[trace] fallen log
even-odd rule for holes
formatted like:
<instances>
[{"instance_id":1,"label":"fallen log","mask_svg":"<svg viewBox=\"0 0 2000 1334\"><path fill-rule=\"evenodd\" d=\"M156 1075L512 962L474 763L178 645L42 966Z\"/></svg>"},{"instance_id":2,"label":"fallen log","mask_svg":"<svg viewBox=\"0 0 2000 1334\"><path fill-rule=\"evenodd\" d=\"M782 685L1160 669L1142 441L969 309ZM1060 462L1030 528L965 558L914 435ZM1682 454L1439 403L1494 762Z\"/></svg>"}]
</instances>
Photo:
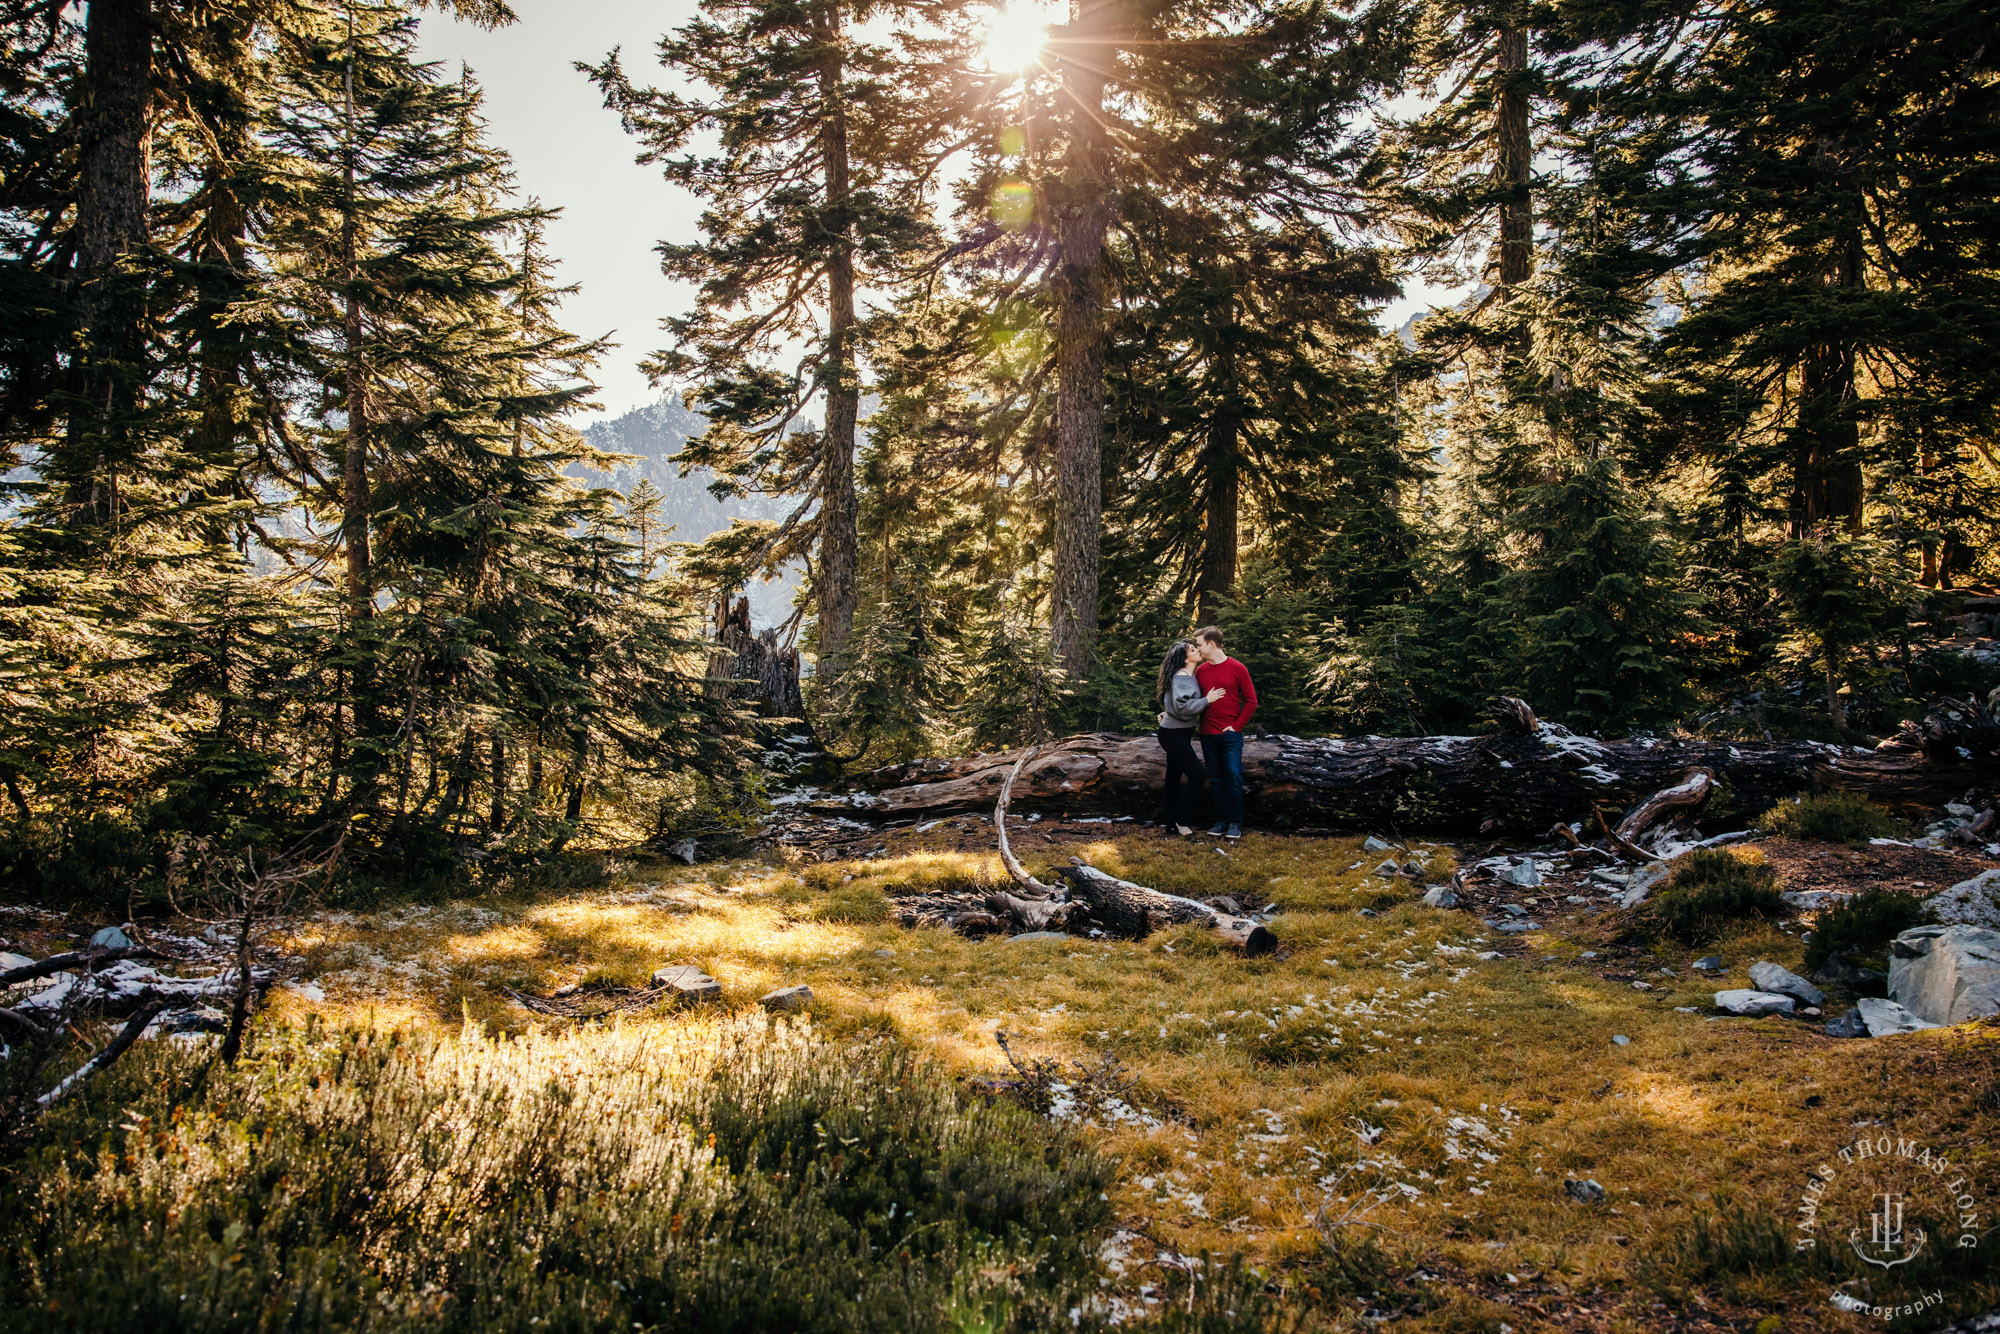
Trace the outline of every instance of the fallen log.
<instances>
[{"instance_id":1,"label":"fallen log","mask_svg":"<svg viewBox=\"0 0 2000 1334\"><path fill-rule=\"evenodd\" d=\"M1194 924L1209 928L1232 947L1252 958L1275 951L1279 941L1269 928L1251 918L1227 914L1196 900L1160 892L1113 876L1080 861L1059 869L1076 899L1088 907L1092 920L1109 934L1137 939L1174 925Z\"/></svg>"},{"instance_id":2,"label":"fallen log","mask_svg":"<svg viewBox=\"0 0 2000 1334\"><path fill-rule=\"evenodd\" d=\"M999 854L1010 877L1027 897L996 890L983 898L989 913L959 915L951 924L965 934L968 925L982 933L991 929L984 921L961 924L961 919L991 917L1011 922L1018 931L1076 930L1092 924L1108 935L1137 940L1173 924L1196 923L1215 931L1228 945L1252 957L1276 950L1276 935L1254 919L1225 913L1198 901L1164 893L1115 877L1079 861L1058 871L1068 883L1068 892L1031 877L1012 852L1005 824L1015 782L1040 747L1030 747L1023 752L1002 780L993 815Z\"/></svg>"},{"instance_id":3,"label":"fallen log","mask_svg":"<svg viewBox=\"0 0 2000 1334\"><path fill-rule=\"evenodd\" d=\"M1542 833L1553 823L1589 819L1596 810L1624 811L1682 782L1690 770L1705 770L1731 795L1734 819L1744 820L1801 791L1852 790L1889 804L1936 806L2000 779L2000 729L1966 700L1943 708L1874 749L1825 743L1728 741L1686 736L1601 741L1535 718L1525 705L1507 712L1512 729L1482 736L1322 739L1250 737L1244 749L1249 819L1266 828ZM822 799L823 809L852 817L927 818L991 807L1011 771L1019 770L1012 801L1020 808L1060 814L1150 814L1157 807L1164 763L1153 737L1091 732L1025 753L922 759L864 774L849 794Z\"/></svg>"}]
</instances>

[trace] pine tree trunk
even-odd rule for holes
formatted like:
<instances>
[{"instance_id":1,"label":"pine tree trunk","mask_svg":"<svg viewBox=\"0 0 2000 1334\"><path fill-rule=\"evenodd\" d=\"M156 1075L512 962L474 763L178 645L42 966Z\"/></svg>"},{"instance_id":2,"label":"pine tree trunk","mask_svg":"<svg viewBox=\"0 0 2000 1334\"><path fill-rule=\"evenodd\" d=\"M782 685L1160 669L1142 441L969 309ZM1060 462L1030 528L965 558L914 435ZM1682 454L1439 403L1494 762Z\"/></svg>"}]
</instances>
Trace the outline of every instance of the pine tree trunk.
<instances>
[{"instance_id":1,"label":"pine tree trunk","mask_svg":"<svg viewBox=\"0 0 2000 1334\"><path fill-rule=\"evenodd\" d=\"M1801 370L1801 398L1794 465L1793 536L1804 537L1822 523L1837 523L1853 533L1861 530L1863 493L1856 383L1856 356L1852 342L1830 342L1808 349ZM1859 289L1865 281L1860 220L1848 220L1836 245L1824 279L1827 286L1837 290ZM1858 199L1850 199L1849 208L1857 212L1862 206ZM1835 146L1824 150L1830 157L1841 151Z\"/></svg>"},{"instance_id":2,"label":"pine tree trunk","mask_svg":"<svg viewBox=\"0 0 2000 1334\"><path fill-rule=\"evenodd\" d=\"M225 112L204 170L202 230L195 251L200 267L194 317L198 341L197 399L200 413L192 438L198 455L217 468L228 469L236 458L238 394L242 384L245 336L241 326L226 319L231 304L244 295L248 217L234 175L250 154L247 120ZM248 29L235 28L217 34L225 48L218 61L222 80L236 87L248 82Z\"/></svg>"},{"instance_id":3,"label":"pine tree trunk","mask_svg":"<svg viewBox=\"0 0 2000 1334\"><path fill-rule=\"evenodd\" d=\"M1503 28L1497 38L1500 91L1495 110L1496 177L1504 192L1499 221L1498 281L1503 301L1512 302L1518 288L1527 282L1532 273L1534 213L1531 188L1533 157L1528 79L1528 31L1518 27Z\"/></svg>"},{"instance_id":4,"label":"pine tree trunk","mask_svg":"<svg viewBox=\"0 0 2000 1334\"><path fill-rule=\"evenodd\" d=\"M117 485L123 446L107 436L135 404L143 346L143 302L133 283L118 273L121 262L145 247L149 238L150 116L153 91L153 19L150 0L96 0L85 8L86 101L80 120L76 222L79 291L86 337L75 382L81 402L72 414L68 432L72 455L67 497L76 520L91 522L114 522L118 507Z\"/></svg>"},{"instance_id":5,"label":"pine tree trunk","mask_svg":"<svg viewBox=\"0 0 2000 1334\"><path fill-rule=\"evenodd\" d=\"M1055 274L1057 390L1051 606L1051 646L1062 668L1076 679L1088 674L1095 655L1102 518L1102 423L1104 400L1105 249L1111 214L1111 183L1104 115L1111 47L1110 0L1072 0L1072 18L1060 49L1064 104L1068 110L1068 155L1061 179L1053 183L1057 265Z\"/></svg>"},{"instance_id":6,"label":"pine tree trunk","mask_svg":"<svg viewBox=\"0 0 2000 1334\"><path fill-rule=\"evenodd\" d=\"M490 743L489 786L490 798L487 824L490 832L499 833L504 829L508 770L505 734L496 726L492 733Z\"/></svg>"},{"instance_id":7,"label":"pine tree trunk","mask_svg":"<svg viewBox=\"0 0 2000 1334\"><path fill-rule=\"evenodd\" d=\"M367 459L368 421L367 381L363 360L363 322L358 294L351 289L358 280L358 229L355 164L352 143L352 65L345 73L349 144L344 167L344 213L341 231L341 269L349 288L343 319L345 365L343 389L347 423L343 469L343 539L346 550L345 590L351 615L357 624L373 615L373 595L370 544L371 501Z\"/></svg>"},{"instance_id":8,"label":"pine tree trunk","mask_svg":"<svg viewBox=\"0 0 2000 1334\"><path fill-rule=\"evenodd\" d=\"M1234 378L1233 359L1226 349L1218 360L1218 377L1223 384L1224 401L1213 414L1203 456L1205 473L1203 546L1198 588L1198 619L1208 624L1216 621L1222 602L1234 594L1238 573L1240 481L1239 424L1233 408ZM1234 318L1234 303L1229 304L1230 318Z\"/></svg>"},{"instance_id":9,"label":"pine tree trunk","mask_svg":"<svg viewBox=\"0 0 2000 1334\"><path fill-rule=\"evenodd\" d=\"M851 223L847 216L851 193L840 7L831 1L821 10L819 35L827 53L820 70L825 208L835 238L827 260L829 325L821 383L826 396L826 420L821 461L818 559L814 574L817 587L819 656L822 663L835 664L846 651L857 600L858 537L854 462L859 395L855 364L855 275Z\"/></svg>"}]
</instances>

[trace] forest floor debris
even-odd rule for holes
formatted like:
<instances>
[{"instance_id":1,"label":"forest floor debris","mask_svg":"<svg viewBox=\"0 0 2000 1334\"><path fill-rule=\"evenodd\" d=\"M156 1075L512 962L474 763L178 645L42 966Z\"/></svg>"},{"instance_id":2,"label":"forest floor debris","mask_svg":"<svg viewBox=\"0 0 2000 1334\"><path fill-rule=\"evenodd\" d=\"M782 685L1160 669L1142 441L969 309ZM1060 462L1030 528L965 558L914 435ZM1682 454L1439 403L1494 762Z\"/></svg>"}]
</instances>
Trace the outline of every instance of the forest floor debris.
<instances>
[{"instance_id":1,"label":"forest floor debris","mask_svg":"<svg viewBox=\"0 0 2000 1334\"><path fill-rule=\"evenodd\" d=\"M1065 936L979 940L898 917L911 904L973 897L1004 880L988 822L970 817L865 833L842 856L687 866L669 858L624 863L602 887L300 917L284 940L301 981L271 994L276 1012L453 1032L467 1020L510 1031L602 1013L611 997L640 999L662 965L686 965L716 979L728 1010L804 986L816 1024L833 1033L892 1033L943 1060L975 1086L1081 1125L1118 1161L1117 1230L1105 1244L1106 1301L1143 1317L1193 1255L1244 1253L1314 1328L1748 1330L1780 1311L1783 1330L1856 1330L1866 1326L1794 1270L1706 1270L1676 1261L1715 1209L1746 1211L1785 1227L1805 1172L1864 1123L1937 1142L1981 1181L2000 1183L2000 1024L1967 1025L1853 1043L1826 1036L1818 1018L1713 1019L1715 991L1744 985L1752 961L1804 972L1801 922L1751 922L1697 948L1632 937L1616 905L1623 888L1570 859L1525 847L1251 834L1220 859L1209 844L1126 824L1045 819L1015 825L1015 849L1033 871L1079 857L1170 892L1272 907L1284 949L1246 961L1191 927L1124 942ZM1778 867L1781 885L1841 891L1918 878L1940 889L1994 865L1976 853L1814 846L1760 838L1744 852ZM17 917L5 946L32 954L86 924ZM650 1004L606 1022L675 1025L685 1012ZM1532 860L1536 884L1475 871ZM2000 1305L2000 1278L1991 1271L1965 1300ZM1423 905L1433 884L1457 885L1459 909ZM1564 1182L1602 1181L1603 1199L1580 1203Z\"/></svg>"}]
</instances>

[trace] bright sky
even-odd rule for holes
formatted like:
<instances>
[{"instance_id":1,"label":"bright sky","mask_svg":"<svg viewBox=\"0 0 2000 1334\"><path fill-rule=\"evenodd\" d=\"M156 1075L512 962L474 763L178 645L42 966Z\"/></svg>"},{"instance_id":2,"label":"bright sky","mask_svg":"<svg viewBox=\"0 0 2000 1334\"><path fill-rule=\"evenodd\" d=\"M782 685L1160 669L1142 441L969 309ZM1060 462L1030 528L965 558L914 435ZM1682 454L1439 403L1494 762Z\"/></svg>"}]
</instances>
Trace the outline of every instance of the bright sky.
<instances>
[{"instance_id":1,"label":"bright sky","mask_svg":"<svg viewBox=\"0 0 2000 1334\"><path fill-rule=\"evenodd\" d=\"M549 246L562 263L562 281L582 285L564 306L566 325L580 336L610 335L620 345L610 350L596 372L602 406L613 416L657 398L636 363L660 344L659 319L685 308L693 292L661 275L653 248L661 239L694 240L700 208L691 196L666 184L655 169L634 163L635 147L574 61L599 62L613 47L623 47L625 68L637 81L669 82L653 56L659 36L693 16L697 0L510 0L520 22L492 33L431 12L423 20L420 47L426 58L469 65L486 90L491 136L513 156L521 192L563 212L549 232ZM1414 289L1380 314L1384 327L1396 328L1415 312L1457 294Z\"/></svg>"}]
</instances>

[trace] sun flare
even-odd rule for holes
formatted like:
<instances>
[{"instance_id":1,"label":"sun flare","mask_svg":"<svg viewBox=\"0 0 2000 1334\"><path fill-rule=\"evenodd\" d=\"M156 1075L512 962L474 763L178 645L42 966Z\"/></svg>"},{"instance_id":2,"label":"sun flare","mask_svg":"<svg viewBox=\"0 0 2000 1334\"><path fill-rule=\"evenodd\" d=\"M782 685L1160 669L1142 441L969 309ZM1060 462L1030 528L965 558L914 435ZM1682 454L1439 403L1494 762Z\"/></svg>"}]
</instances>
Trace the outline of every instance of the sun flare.
<instances>
[{"instance_id":1,"label":"sun flare","mask_svg":"<svg viewBox=\"0 0 2000 1334\"><path fill-rule=\"evenodd\" d=\"M1040 56L1046 37L1046 20L1039 8L1030 4L1015 3L995 12L985 47L987 67L995 71L1019 71L1030 65Z\"/></svg>"}]
</instances>

